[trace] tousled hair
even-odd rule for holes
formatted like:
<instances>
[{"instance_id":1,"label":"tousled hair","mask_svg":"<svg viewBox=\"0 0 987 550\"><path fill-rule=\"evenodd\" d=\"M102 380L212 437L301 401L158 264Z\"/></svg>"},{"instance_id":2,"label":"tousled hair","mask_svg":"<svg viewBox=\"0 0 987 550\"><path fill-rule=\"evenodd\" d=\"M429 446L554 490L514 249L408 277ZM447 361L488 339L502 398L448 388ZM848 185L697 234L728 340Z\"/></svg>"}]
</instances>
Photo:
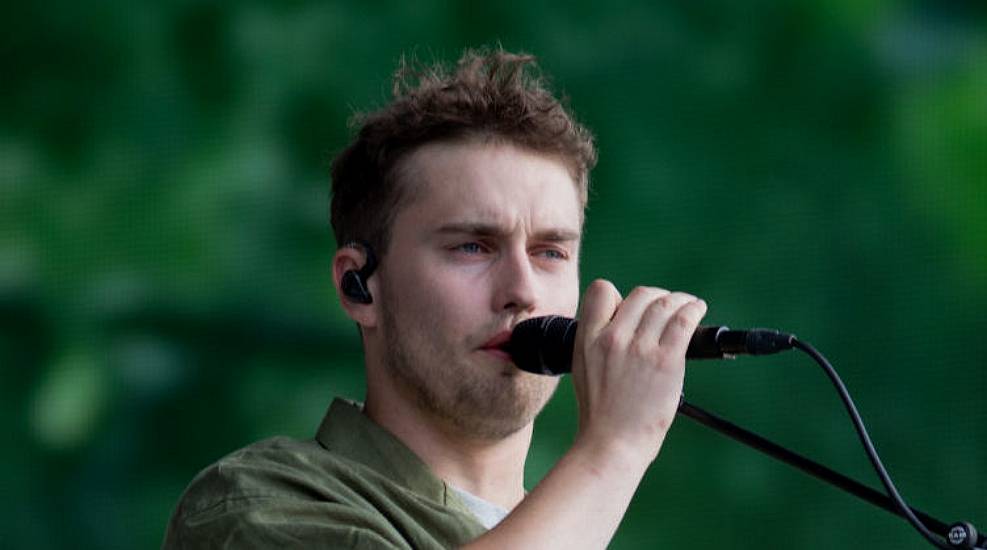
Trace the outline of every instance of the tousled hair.
<instances>
[{"instance_id":1,"label":"tousled hair","mask_svg":"<svg viewBox=\"0 0 987 550\"><path fill-rule=\"evenodd\" d=\"M399 162L417 148L430 143L477 140L509 143L531 151L556 157L565 165L577 186L582 203L586 203L590 171L596 163L596 152L591 133L571 116L561 102L550 92L531 55L510 53L498 48L493 50L467 50L452 71L440 64L425 65L402 58L394 75L391 102L379 110L355 116L351 124L358 129L354 141L334 159L331 169L332 184L331 221L337 244L343 246L351 242L362 242L370 245L382 255L386 253L391 223L408 190L400 183Z\"/></svg>"}]
</instances>

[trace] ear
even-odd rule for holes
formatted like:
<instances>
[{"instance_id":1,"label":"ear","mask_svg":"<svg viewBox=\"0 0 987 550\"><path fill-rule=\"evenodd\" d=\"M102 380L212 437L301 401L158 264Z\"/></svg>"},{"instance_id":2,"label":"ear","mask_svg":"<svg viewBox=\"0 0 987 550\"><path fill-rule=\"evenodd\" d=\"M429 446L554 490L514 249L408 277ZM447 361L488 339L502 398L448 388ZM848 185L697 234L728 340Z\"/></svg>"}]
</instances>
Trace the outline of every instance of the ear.
<instances>
[{"instance_id":1,"label":"ear","mask_svg":"<svg viewBox=\"0 0 987 550\"><path fill-rule=\"evenodd\" d=\"M358 271L364 266L367 259L363 250L354 246L343 246L338 248L333 258L332 267L334 285L342 307L350 318L363 328L372 328L377 326L377 312L376 301L369 304L364 304L348 298L343 292L341 286L343 275L349 271ZM376 273L376 271L365 283L373 296L379 296Z\"/></svg>"}]
</instances>

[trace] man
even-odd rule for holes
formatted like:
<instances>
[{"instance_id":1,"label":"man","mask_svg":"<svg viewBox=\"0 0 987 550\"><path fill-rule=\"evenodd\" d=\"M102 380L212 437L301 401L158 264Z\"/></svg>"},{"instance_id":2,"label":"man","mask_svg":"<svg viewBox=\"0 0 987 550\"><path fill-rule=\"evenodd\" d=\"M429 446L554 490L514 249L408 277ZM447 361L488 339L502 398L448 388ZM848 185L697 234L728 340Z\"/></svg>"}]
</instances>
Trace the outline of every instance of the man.
<instances>
[{"instance_id":1,"label":"man","mask_svg":"<svg viewBox=\"0 0 987 550\"><path fill-rule=\"evenodd\" d=\"M580 311L572 375L579 405L579 432L573 447L529 494L521 482L534 419L554 392L558 379L519 371L504 348L513 326L524 319L549 314L576 316L579 295L578 262L589 171L597 159L590 136L527 69L533 58L495 52L467 52L451 74L437 68L398 70L393 103L365 117L355 141L333 162L332 222L339 248L333 259L333 277L344 310L358 324L365 353L367 392L363 406L335 400L313 441L274 439L254 444L225 458L200 474L188 489L168 526L165 548L231 547L392 548L602 548L608 544L645 470L655 458L673 420L681 393L687 344L707 306L692 295L638 287L623 300L612 284L596 280L587 290Z\"/></svg>"}]
</instances>

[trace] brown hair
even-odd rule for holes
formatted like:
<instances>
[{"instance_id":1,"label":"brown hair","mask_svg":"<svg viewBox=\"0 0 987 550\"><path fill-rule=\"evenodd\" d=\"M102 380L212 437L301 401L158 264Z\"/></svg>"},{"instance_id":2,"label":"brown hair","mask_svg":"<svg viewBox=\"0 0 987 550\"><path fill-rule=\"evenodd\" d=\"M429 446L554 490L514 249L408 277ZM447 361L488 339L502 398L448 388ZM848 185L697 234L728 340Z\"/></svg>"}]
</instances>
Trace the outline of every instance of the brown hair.
<instances>
[{"instance_id":1,"label":"brown hair","mask_svg":"<svg viewBox=\"0 0 987 550\"><path fill-rule=\"evenodd\" d=\"M334 159L331 169L332 185L331 222L339 247L356 240L367 242L382 255L386 252L390 234L389 227L404 196L397 168L400 161L415 148L431 142L472 139L503 141L537 152L556 156L565 164L579 188L581 200L585 206L588 189L588 173L596 163L596 153L591 132L574 120L548 89L532 55L510 53L496 50L466 50L452 73L440 64L425 66L402 59L394 76L391 103L377 111L355 116L352 125L360 127L355 140Z\"/></svg>"}]
</instances>

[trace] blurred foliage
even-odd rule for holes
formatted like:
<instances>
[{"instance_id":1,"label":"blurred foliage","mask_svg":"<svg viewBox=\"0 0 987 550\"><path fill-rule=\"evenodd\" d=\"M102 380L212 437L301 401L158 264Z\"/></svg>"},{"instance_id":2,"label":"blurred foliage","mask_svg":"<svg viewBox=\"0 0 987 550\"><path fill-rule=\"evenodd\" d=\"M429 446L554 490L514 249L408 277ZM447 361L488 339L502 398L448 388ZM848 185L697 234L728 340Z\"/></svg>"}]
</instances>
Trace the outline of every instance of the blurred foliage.
<instances>
[{"instance_id":1,"label":"blurred foliage","mask_svg":"<svg viewBox=\"0 0 987 550\"><path fill-rule=\"evenodd\" d=\"M900 490L913 505L946 521L967 519L987 529L987 377L984 373L987 283L987 10L982 2L803 0L527 3L387 2L106 2L5 2L0 11L0 416L8 451L0 454L0 536L4 547L121 549L157 546L172 507L191 476L220 455L274 433L310 437L332 395L362 396L361 355L355 330L335 303L327 268L334 245L326 222L329 160L348 141L347 117L387 101L388 77L401 53L454 60L465 46L497 43L532 52L598 138L601 154L586 230L582 276L611 278L625 291L642 282L695 292L711 303L709 322L780 327L798 334L830 356L845 379ZM903 522L683 419L676 424L662 454L645 479L613 543L613 548L918 548L926 546ZM692 364L686 387L690 400L876 486L876 481L827 381L805 357L789 355L718 365ZM567 382L539 421L528 468L532 485L566 449L575 427L573 394Z\"/></svg>"}]
</instances>

